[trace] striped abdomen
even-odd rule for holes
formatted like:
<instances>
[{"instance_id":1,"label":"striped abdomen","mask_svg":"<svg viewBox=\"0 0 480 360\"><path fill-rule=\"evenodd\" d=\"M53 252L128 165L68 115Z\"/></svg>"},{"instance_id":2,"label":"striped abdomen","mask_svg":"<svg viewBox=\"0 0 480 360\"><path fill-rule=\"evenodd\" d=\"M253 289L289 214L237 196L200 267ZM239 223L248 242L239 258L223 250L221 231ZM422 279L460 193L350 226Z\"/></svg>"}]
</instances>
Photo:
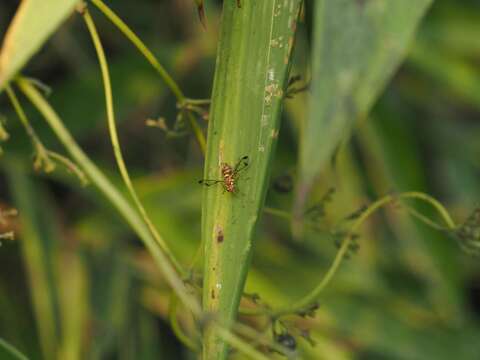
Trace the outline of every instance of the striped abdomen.
<instances>
[{"instance_id":1,"label":"striped abdomen","mask_svg":"<svg viewBox=\"0 0 480 360\"><path fill-rule=\"evenodd\" d=\"M222 168L221 170L223 178L226 191L233 193L235 192L235 188L234 171L231 166L225 163L222 164Z\"/></svg>"}]
</instances>

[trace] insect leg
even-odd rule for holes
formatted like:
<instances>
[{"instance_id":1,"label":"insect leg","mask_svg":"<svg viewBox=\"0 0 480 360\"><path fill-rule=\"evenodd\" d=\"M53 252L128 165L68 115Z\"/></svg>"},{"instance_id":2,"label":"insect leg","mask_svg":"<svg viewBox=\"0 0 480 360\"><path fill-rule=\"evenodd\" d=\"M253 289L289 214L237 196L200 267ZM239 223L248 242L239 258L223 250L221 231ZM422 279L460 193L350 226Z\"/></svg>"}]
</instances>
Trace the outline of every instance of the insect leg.
<instances>
[{"instance_id":1,"label":"insect leg","mask_svg":"<svg viewBox=\"0 0 480 360\"><path fill-rule=\"evenodd\" d=\"M220 183L224 183L224 180L205 179L204 179L198 181L199 184L202 184L206 186L211 186Z\"/></svg>"}]
</instances>

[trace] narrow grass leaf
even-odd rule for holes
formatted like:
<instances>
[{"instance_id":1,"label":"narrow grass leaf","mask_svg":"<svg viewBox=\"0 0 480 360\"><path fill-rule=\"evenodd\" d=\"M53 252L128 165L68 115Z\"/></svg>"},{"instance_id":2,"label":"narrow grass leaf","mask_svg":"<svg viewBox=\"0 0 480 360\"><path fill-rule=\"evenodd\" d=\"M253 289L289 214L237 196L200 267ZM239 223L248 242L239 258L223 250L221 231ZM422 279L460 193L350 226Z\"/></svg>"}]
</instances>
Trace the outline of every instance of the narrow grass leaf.
<instances>
[{"instance_id":1,"label":"narrow grass leaf","mask_svg":"<svg viewBox=\"0 0 480 360\"><path fill-rule=\"evenodd\" d=\"M58 344L59 330L57 326L58 320L58 304L54 281L56 273L53 266L58 252L55 239L50 238L51 219L46 220L44 216L48 213L42 206L44 200L42 190L33 184L22 167L12 162L7 165L8 183L12 191L14 203L19 212L21 240L22 258L28 278L31 294L32 307L37 327L37 331L40 341L44 358L54 358Z\"/></svg>"},{"instance_id":2,"label":"narrow grass leaf","mask_svg":"<svg viewBox=\"0 0 480 360\"><path fill-rule=\"evenodd\" d=\"M5 85L30 59L41 47L51 35L72 12L79 0L24 0L21 3L6 33L0 53L0 91Z\"/></svg>"},{"instance_id":3,"label":"narrow grass leaf","mask_svg":"<svg viewBox=\"0 0 480 360\"><path fill-rule=\"evenodd\" d=\"M202 236L205 246L205 275L203 293L204 311L216 313L221 324L229 327L235 319L249 264L255 229L265 197L273 152L278 134L280 113L289 72L290 60L301 0L286 0L242 1L240 8L235 0L224 1L224 6L208 133L205 179L212 185L215 180L223 180L222 169L227 164L236 175L231 183L226 182L210 186L205 186L203 200ZM204 335L204 359L226 358L226 343L216 335L213 325ZM247 157L248 166L236 174L235 167L244 168L239 160Z\"/></svg>"},{"instance_id":4,"label":"narrow grass leaf","mask_svg":"<svg viewBox=\"0 0 480 360\"><path fill-rule=\"evenodd\" d=\"M28 358L24 355L12 345L10 344L6 341L4 339L0 338L0 358L7 360L11 359L14 360L28 360Z\"/></svg>"},{"instance_id":5,"label":"narrow grass leaf","mask_svg":"<svg viewBox=\"0 0 480 360\"><path fill-rule=\"evenodd\" d=\"M298 191L297 210L302 208L307 197L310 186L322 170L330 161L336 149L349 133L356 120L366 115L374 102L403 59L408 45L422 16L432 1L428 0L325 0L315 2L313 73L312 93L310 115L305 125L301 146L300 165L301 184Z\"/></svg>"}]
</instances>

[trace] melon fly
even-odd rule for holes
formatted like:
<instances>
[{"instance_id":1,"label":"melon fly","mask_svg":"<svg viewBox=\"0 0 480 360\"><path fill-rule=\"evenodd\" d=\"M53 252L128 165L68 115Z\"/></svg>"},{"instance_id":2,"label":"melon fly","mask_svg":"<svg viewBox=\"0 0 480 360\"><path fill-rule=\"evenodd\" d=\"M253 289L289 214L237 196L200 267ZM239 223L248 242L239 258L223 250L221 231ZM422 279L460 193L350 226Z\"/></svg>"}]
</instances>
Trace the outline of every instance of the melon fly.
<instances>
[{"instance_id":1,"label":"melon fly","mask_svg":"<svg viewBox=\"0 0 480 360\"><path fill-rule=\"evenodd\" d=\"M230 193L236 193L237 189L236 185L236 181L238 178L240 172L248 167L249 163L249 156L243 156L237 163L234 167L225 162L221 164L220 168L222 177L222 179L204 179L199 181L199 183L204 185L209 186L215 185L221 183L226 191Z\"/></svg>"}]
</instances>

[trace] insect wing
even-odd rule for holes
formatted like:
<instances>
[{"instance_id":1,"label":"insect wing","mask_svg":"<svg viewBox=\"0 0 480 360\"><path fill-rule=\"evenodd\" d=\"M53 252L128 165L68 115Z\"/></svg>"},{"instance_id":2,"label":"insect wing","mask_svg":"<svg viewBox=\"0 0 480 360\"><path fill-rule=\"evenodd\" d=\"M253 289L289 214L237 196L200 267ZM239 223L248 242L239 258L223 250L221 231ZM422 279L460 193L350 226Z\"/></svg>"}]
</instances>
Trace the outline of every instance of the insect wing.
<instances>
[{"instance_id":1,"label":"insect wing","mask_svg":"<svg viewBox=\"0 0 480 360\"><path fill-rule=\"evenodd\" d=\"M234 174L236 174L249 166L249 158L248 156L244 156L239 160L234 169Z\"/></svg>"}]
</instances>

